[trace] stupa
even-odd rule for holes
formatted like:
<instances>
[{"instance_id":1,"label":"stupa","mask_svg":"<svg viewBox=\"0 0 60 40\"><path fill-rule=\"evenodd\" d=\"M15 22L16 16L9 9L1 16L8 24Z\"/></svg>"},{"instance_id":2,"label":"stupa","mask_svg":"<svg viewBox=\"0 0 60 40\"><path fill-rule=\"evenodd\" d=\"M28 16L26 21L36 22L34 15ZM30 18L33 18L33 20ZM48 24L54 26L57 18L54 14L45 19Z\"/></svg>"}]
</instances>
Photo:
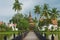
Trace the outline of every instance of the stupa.
<instances>
[{"instance_id":1,"label":"stupa","mask_svg":"<svg viewBox=\"0 0 60 40\"><path fill-rule=\"evenodd\" d=\"M31 14L31 12L29 12L29 25L30 29L33 29L35 25L35 23L33 21Z\"/></svg>"}]
</instances>

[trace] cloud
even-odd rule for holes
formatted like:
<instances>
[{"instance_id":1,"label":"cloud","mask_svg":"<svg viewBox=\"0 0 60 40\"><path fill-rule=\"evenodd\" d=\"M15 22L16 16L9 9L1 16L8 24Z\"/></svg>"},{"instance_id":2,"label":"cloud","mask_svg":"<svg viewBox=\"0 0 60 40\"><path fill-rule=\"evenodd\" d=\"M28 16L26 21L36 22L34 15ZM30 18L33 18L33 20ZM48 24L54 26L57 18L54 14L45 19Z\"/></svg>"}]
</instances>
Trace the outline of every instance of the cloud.
<instances>
[{"instance_id":1,"label":"cloud","mask_svg":"<svg viewBox=\"0 0 60 40\"><path fill-rule=\"evenodd\" d=\"M19 2L23 3L22 7L22 11L21 11L24 15L25 13L28 14L30 10L33 14L33 12L34 6L40 4L38 5L43 5L45 3L49 4L50 8L56 7L57 8L60 10L60 0L19 0ZM6 21L6 22L12 18L12 17L15 13L13 9L12 9L14 1L15 0L0 0L0 20Z\"/></svg>"}]
</instances>

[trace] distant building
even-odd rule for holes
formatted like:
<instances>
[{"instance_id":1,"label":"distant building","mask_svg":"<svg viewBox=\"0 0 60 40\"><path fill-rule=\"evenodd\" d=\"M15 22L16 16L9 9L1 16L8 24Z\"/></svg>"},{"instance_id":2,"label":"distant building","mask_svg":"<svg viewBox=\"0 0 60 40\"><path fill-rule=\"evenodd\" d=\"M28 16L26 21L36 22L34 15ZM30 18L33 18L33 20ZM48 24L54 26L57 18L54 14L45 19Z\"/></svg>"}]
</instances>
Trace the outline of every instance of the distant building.
<instances>
[{"instance_id":1,"label":"distant building","mask_svg":"<svg viewBox=\"0 0 60 40\"><path fill-rule=\"evenodd\" d=\"M4 24L4 23L0 21L0 25Z\"/></svg>"},{"instance_id":2,"label":"distant building","mask_svg":"<svg viewBox=\"0 0 60 40\"><path fill-rule=\"evenodd\" d=\"M53 25L58 25L57 19L53 19L51 20Z\"/></svg>"},{"instance_id":3,"label":"distant building","mask_svg":"<svg viewBox=\"0 0 60 40\"><path fill-rule=\"evenodd\" d=\"M57 19L51 19L51 23L53 24L49 24L49 25L48 29L51 30L52 30L53 27L53 32L55 29L56 31L58 27L58 23Z\"/></svg>"},{"instance_id":4,"label":"distant building","mask_svg":"<svg viewBox=\"0 0 60 40\"><path fill-rule=\"evenodd\" d=\"M57 30L58 26L58 22L57 19L52 19L50 20L52 24L49 24L48 29L51 30L53 26L53 30ZM40 25L42 21L43 24L43 22L47 22L46 19L47 18L43 16L39 19L40 21ZM45 25L45 23L42 28L46 28L44 27ZM47 27L48 26L46 26L46 27Z\"/></svg>"},{"instance_id":5,"label":"distant building","mask_svg":"<svg viewBox=\"0 0 60 40\"><path fill-rule=\"evenodd\" d=\"M9 25L7 26L12 27L13 32L14 30L18 30L16 27L17 24L15 22L14 25L13 22L7 24Z\"/></svg>"}]
</instances>

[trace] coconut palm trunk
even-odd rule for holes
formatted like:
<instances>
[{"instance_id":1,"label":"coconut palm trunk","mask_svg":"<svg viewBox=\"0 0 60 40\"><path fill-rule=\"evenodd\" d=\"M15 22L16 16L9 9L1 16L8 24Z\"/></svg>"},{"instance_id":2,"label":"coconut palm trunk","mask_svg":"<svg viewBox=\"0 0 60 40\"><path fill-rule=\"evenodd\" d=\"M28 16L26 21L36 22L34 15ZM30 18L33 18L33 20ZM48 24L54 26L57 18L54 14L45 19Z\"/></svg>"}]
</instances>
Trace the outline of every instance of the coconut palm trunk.
<instances>
[{"instance_id":1,"label":"coconut palm trunk","mask_svg":"<svg viewBox=\"0 0 60 40\"><path fill-rule=\"evenodd\" d=\"M14 5L13 3L13 8L18 14L20 10L21 12L22 8L21 6L22 4L23 3L19 3L19 0L15 0ZM18 22L18 17L17 19L17 24Z\"/></svg>"}]
</instances>

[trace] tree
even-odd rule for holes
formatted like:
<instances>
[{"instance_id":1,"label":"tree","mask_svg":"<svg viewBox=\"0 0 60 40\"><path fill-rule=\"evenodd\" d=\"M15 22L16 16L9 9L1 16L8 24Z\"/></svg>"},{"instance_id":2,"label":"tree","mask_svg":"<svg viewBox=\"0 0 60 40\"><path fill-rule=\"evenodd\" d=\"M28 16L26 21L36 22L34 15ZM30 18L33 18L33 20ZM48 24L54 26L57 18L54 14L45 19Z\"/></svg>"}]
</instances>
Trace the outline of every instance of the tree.
<instances>
[{"instance_id":1,"label":"tree","mask_svg":"<svg viewBox=\"0 0 60 40\"><path fill-rule=\"evenodd\" d=\"M51 13L51 18L54 19L58 18L59 16L59 10L58 12L57 8L52 8Z\"/></svg>"},{"instance_id":2,"label":"tree","mask_svg":"<svg viewBox=\"0 0 60 40\"><path fill-rule=\"evenodd\" d=\"M49 9L48 4L45 4L43 5L42 16L45 16L47 20L48 18L49 20Z\"/></svg>"},{"instance_id":3,"label":"tree","mask_svg":"<svg viewBox=\"0 0 60 40\"><path fill-rule=\"evenodd\" d=\"M43 7L42 12L42 16L44 16L44 20L46 25L49 25L50 15L49 11L49 7L48 4L44 4Z\"/></svg>"},{"instance_id":4,"label":"tree","mask_svg":"<svg viewBox=\"0 0 60 40\"><path fill-rule=\"evenodd\" d=\"M18 12L17 13L19 13L19 11L23 10L22 9L21 5L23 4L18 2L20 1L16 0L15 1L14 5L13 3L13 9Z\"/></svg>"},{"instance_id":5,"label":"tree","mask_svg":"<svg viewBox=\"0 0 60 40\"><path fill-rule=\"evenodd\" d=\"M23 4L18 2L20 1L16 0L15 1L14 5L13 3L13 8L19 15L19 11L23 10L22 9L21 5ZM17 14L17 18L11 19L13 20L17 23L19 22L17 21L21 18L20 17L19 18ZM14 20L15 19L17 20Z\"/></svg>"},{"instance_id":6,"label":"tree","mask_svg":"<svg viewBox=\"0 0 60 40\"><path fill-rule=\"evenodd\" d=\"M44 22L40 21L39 21L38 25L41 29L42 27L43 25L44 27Z\"/></svg>"},{"instance_id":7,"label":"tree","mask_svg":"<svg viewBox=\"0 0 60 40\"><path fill-rule=\"evenodd\" d=\"M15 14L10 21L10 23L13 22L14 23L18 23L20 20L21 19L23 18L23 15L18 13L19 14Z\"/></svg>"},{"instance_id":8,"label":"tree","mask_svg":"<svg viewBox=\"0 0 60 40\"><path fill-rule=\"evenodd\" d=\"M36 16L33 20L36 24L37 22L37 18Z\"/></svg>"},{"instance_id":9,"label":"tree","mask_svg":"<svg viewBox=\"0 0 60 40\"><path fill-rule=\"evenodd\" d=\"M18 29L21 30L28 30L29 28L29 22L24 18L20 20L18 25L17 26Z\"/></svg>"},{"instance_id":10,"label":"tree","mask_svg":"<svg viewBox=\"0 0 60 40\"><path fill-rule=\"evenodd\" d=\"M40 7L41 6L37 5L33 8L35 8L34 11L36 15L37 13L37 18L39 13L40 15Z\"/></svg>"},{"instance_id":11,"label":"tree","mask_svg":"<svg viewBox=\"0 0 60 40\"><path fill-rule=\"evenodd\" d=\"M58 26L60 26L60 20L58 20Z\"/></svg>"},{"instance_id":12,"label":"tree","mask_svg":"<svg viewBox=\"0 0 60 40\"><path fill-rule=\"evenodd\" d=\"M58 25L58 23L57 19L60 15L59 14L60 11L57 10L57 8L52 8L51 13L51 18L52 24Z\"/></svg>"},{"instance_id":13,"label":"tree","mask_svg":"<svg viewBox=\"0 0 60 40\"><path fill-rule=\"evenodd\" d=\"M6 31L5 27L6 29L6 27L5 23L4 23L0 25L0 31Z\"/></svg>"},{"instance_id":14,"label":"tree","mask_svg":"<svg viewBox=\"0 0 60 40\"><path fill-rule=\"evenodd\" d=\"M5 23L4 23L0 25L0 31L11 31L13 29L8 27L7 27Z\"/></svg>"},{"instance_id":15,"label":"tree","mask_svg":"<svg viewBox=\"0 0 60 40\"><path fill-rule=\"evenodd\" d=\"M28 17L24 16L23 15L18 13L19 14L14 15L12 19L11 18L10 22L13 21L13 23L17 23L17 28L20 30L28 30L29 26ZM18 18L18 23L17 21Z\"/></svg>"},{"instance_id":16,"label":"tree","mask_svg":"<svg viewBox=\"0 0 60 40\"><path fill-rule=\"evenodd\" d=\"M27 18L29 18L27 14L25 14L24 17L26 20L30 20Z\"/></svg>"}]
</instances>

